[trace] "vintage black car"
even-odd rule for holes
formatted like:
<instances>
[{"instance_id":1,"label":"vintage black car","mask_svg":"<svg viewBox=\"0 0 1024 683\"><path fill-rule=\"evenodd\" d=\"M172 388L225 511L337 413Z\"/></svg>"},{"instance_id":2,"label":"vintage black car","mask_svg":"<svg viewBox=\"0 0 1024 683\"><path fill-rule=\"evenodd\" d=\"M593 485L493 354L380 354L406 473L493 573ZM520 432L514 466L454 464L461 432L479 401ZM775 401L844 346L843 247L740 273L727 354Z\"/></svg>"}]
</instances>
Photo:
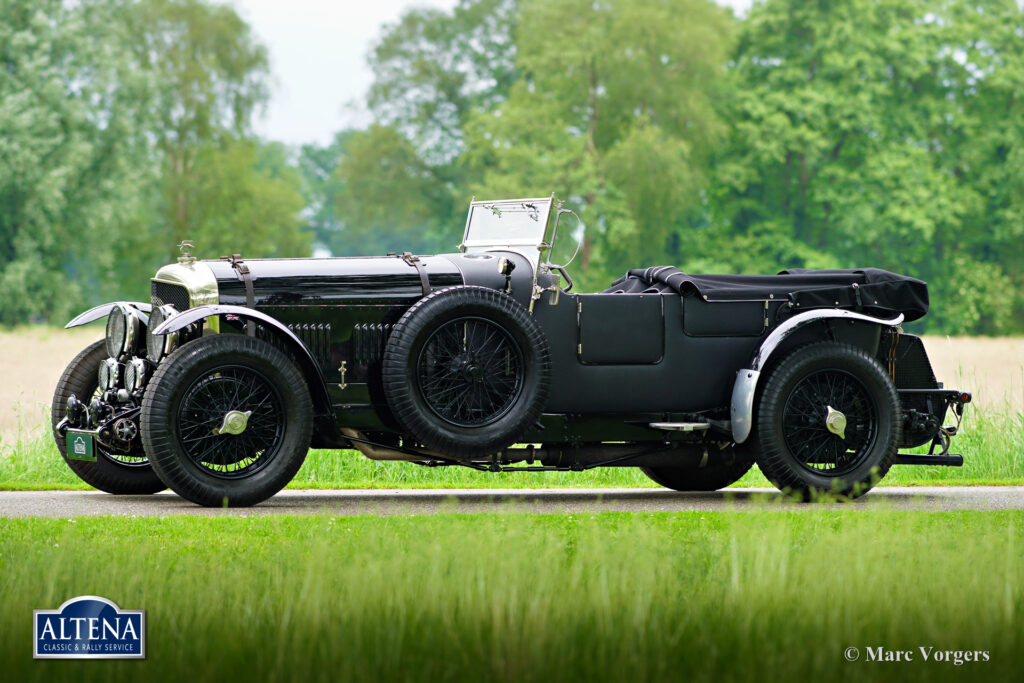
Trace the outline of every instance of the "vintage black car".
<instances>
[{"instance_id":1,"label":"vintage black car","mask_svg":"<svg viewBox=\"0 0 1024 683\"><path fill-rule=\"evenodd\" d=\"M74 472L95 488L118 494L153 493L168 487L191 501L208 506L258 504L293 479L310 448L355 448L371 459L408 461L421 466L464 466L487 471L583 470L606 466L640 467L656 483L682 491L713 491L736 481L755 463L778 488L810 498L817 491L853 497L867 491L895 464L962 465L962 457L948 452L970 394L944 388L936 379L920 338L902 332L900 324L924 316L929 306L925 282L877 269L822 271L789 270L773 276L693 275L668 266L632 270L601 293L574 293L572 278L549 258L561 218L570 212L552 198L472 202L459 253L429 256L406 253L364 258L243 259L195 260L183 243L184 255L151 279L152 302L115 302L81 313L68 327L107 317L106 338L84 349L65 370L53 397L52 420L57 446ZM930 444L928 455L897 452ZM951 407L955 425L944 425Z\"/></svg>"}]
</instances>

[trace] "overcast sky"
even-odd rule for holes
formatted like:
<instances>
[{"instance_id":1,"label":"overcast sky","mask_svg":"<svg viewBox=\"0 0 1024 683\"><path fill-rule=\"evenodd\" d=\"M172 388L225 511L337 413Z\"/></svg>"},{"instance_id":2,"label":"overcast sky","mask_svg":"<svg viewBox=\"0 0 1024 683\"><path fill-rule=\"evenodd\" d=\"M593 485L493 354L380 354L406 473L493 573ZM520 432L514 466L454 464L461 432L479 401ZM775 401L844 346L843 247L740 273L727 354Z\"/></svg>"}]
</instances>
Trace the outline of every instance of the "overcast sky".
<instances>
[{"instance_id":1,"label":"overcast sky","mask_svg":"<svg viewBox=\"0 0 1024 683\"><path fill-rule=\"evenodd\" d=\"M433 7L450 10L458 0L228 0L253 28L259 39L269 48L274 81L271 99L265 115L256 125L257 132L268 138L294 144L312 142L327 143L337 131L349 126L366 124L369 119L359 104L372 81L364 58L384 24L395 22L406 9L413 7ZM739 13L745 12L752 0L719 0L720 4L731 6Z\"/></svg>"}]
</instances>

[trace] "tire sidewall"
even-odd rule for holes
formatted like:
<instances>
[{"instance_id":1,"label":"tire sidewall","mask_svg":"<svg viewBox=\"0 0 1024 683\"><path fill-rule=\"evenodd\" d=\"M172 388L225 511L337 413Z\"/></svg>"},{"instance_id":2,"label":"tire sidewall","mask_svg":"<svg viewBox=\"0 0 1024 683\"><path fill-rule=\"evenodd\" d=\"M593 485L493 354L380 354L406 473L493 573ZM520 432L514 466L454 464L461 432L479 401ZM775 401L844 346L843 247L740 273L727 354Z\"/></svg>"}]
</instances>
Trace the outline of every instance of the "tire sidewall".
<instances>
[{"instance_id":1,"label":"tire sidewall","mask_svg":"<svg viewBox=\"0 0 1024 683\"><path fill-rule=\"evenodd\" d=\"M778 364L769 377L759 405L757 434L760 454L758 463L765 475L782 489L790 488L805 491L833 492L841 495L858 494L867 490L885 476L895 458L900 432L898 396L892 383L881 366L865 352L849 345L827 342L805 347L794 352ZM793 391L803 379L820 370L837 370L849 373L863 385L870 399L876 420L876 437L870 451L853 469L834 477L813 472L805 466L787 446L782 424L784 408Z\"/></svg>"},{"instance_id":2,"label":"tire sidewall","mask_svg":"<svg viewBox=\"0 0 1024 683\"><path fill-rule=\"evenodd\" d=\"M290 482L302 465L310 444L312 429L312 407L307 385L293 362L283 353L265 341L240 335L219 335L197 339L179 348L162 362L148 385L143 399L142 432L155 471L170 488L186 499L206 506L248 506L269 498ZM254 370L271 384L281 399L285 423L284 437L271 460L250 475L232 479L220 478L205 470L190 458L181 444L178 417L182 399L197 380L226 365Z\"/></svg>"}]
</instances>

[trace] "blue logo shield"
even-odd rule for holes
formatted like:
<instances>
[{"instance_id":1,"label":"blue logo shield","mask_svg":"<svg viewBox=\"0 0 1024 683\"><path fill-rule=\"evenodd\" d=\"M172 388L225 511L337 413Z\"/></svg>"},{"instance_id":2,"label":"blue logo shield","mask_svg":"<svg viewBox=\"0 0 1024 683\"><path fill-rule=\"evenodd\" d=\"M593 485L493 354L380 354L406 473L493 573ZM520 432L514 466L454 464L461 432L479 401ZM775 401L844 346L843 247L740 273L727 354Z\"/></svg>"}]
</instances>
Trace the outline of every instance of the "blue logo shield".
<instances>
[{"instance_id":1,"label":"blue logo shield","mask_svg":"<svg viewBox=\"0 0 1024 683\"><path fill-rule=\"evenodd\" d=\"M96 596L80 596L67 601L55 610L34 610L34 658L103 659L126 658L145 659L145 610L122 610L112 601Z\"/></svg>"}]
</instances>

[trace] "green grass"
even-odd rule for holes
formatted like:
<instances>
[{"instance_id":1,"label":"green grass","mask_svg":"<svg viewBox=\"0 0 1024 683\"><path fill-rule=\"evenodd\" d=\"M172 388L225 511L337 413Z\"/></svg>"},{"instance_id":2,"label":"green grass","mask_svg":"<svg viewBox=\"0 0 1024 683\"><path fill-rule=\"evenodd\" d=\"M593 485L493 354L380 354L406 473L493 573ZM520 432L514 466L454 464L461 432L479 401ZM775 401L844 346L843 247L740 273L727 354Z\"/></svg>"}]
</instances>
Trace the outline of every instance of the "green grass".
<instances>
[{"instance_id":1,"label":"green grass","mask_svg":"<svg viewBox=\"0 0 1024 683\"><path fill-rule=\"evenodd\" d=\"M1017 680L1024 663L1024 572L1021 512L906 513L890 511L826 511L812 508L799 512L547 515L454 515L396 518L303 517L7 520L0 526L0 657L6 681L162 681L495 680L499 681L686 680ZM147 661L32 661L30 631L32 609L51 608L79 594L98 594L129 608L147 609ZM914 649L989 651L990 661L970 664L846 662L842 653L850 646Z\"/></svg>"},{"instance_id":2,"label":"green grass","mask_svg":"<svg viewBox=\"0 0 1024 683\"><path fill-rule=\"evenodd\" d=\"M581 473L515 473L495 474L454 467L426 468L408 463L371 461L353 451L311 451L304 466L290 486L295 488L450 488L601 487L647 487L655 485L636 468L600 468ZM883 485L1024 485L1024 413L991 414L968 410L962 433L954 439L953 451L965 454L965 466L961 468L895 466L883 481ZM88 489L63 463L48 433L41 430L26 431L22 435L0 445L0 490L53 489ZM755 467L736 486L771 486Z\"/></svg>"}]
</instances>

